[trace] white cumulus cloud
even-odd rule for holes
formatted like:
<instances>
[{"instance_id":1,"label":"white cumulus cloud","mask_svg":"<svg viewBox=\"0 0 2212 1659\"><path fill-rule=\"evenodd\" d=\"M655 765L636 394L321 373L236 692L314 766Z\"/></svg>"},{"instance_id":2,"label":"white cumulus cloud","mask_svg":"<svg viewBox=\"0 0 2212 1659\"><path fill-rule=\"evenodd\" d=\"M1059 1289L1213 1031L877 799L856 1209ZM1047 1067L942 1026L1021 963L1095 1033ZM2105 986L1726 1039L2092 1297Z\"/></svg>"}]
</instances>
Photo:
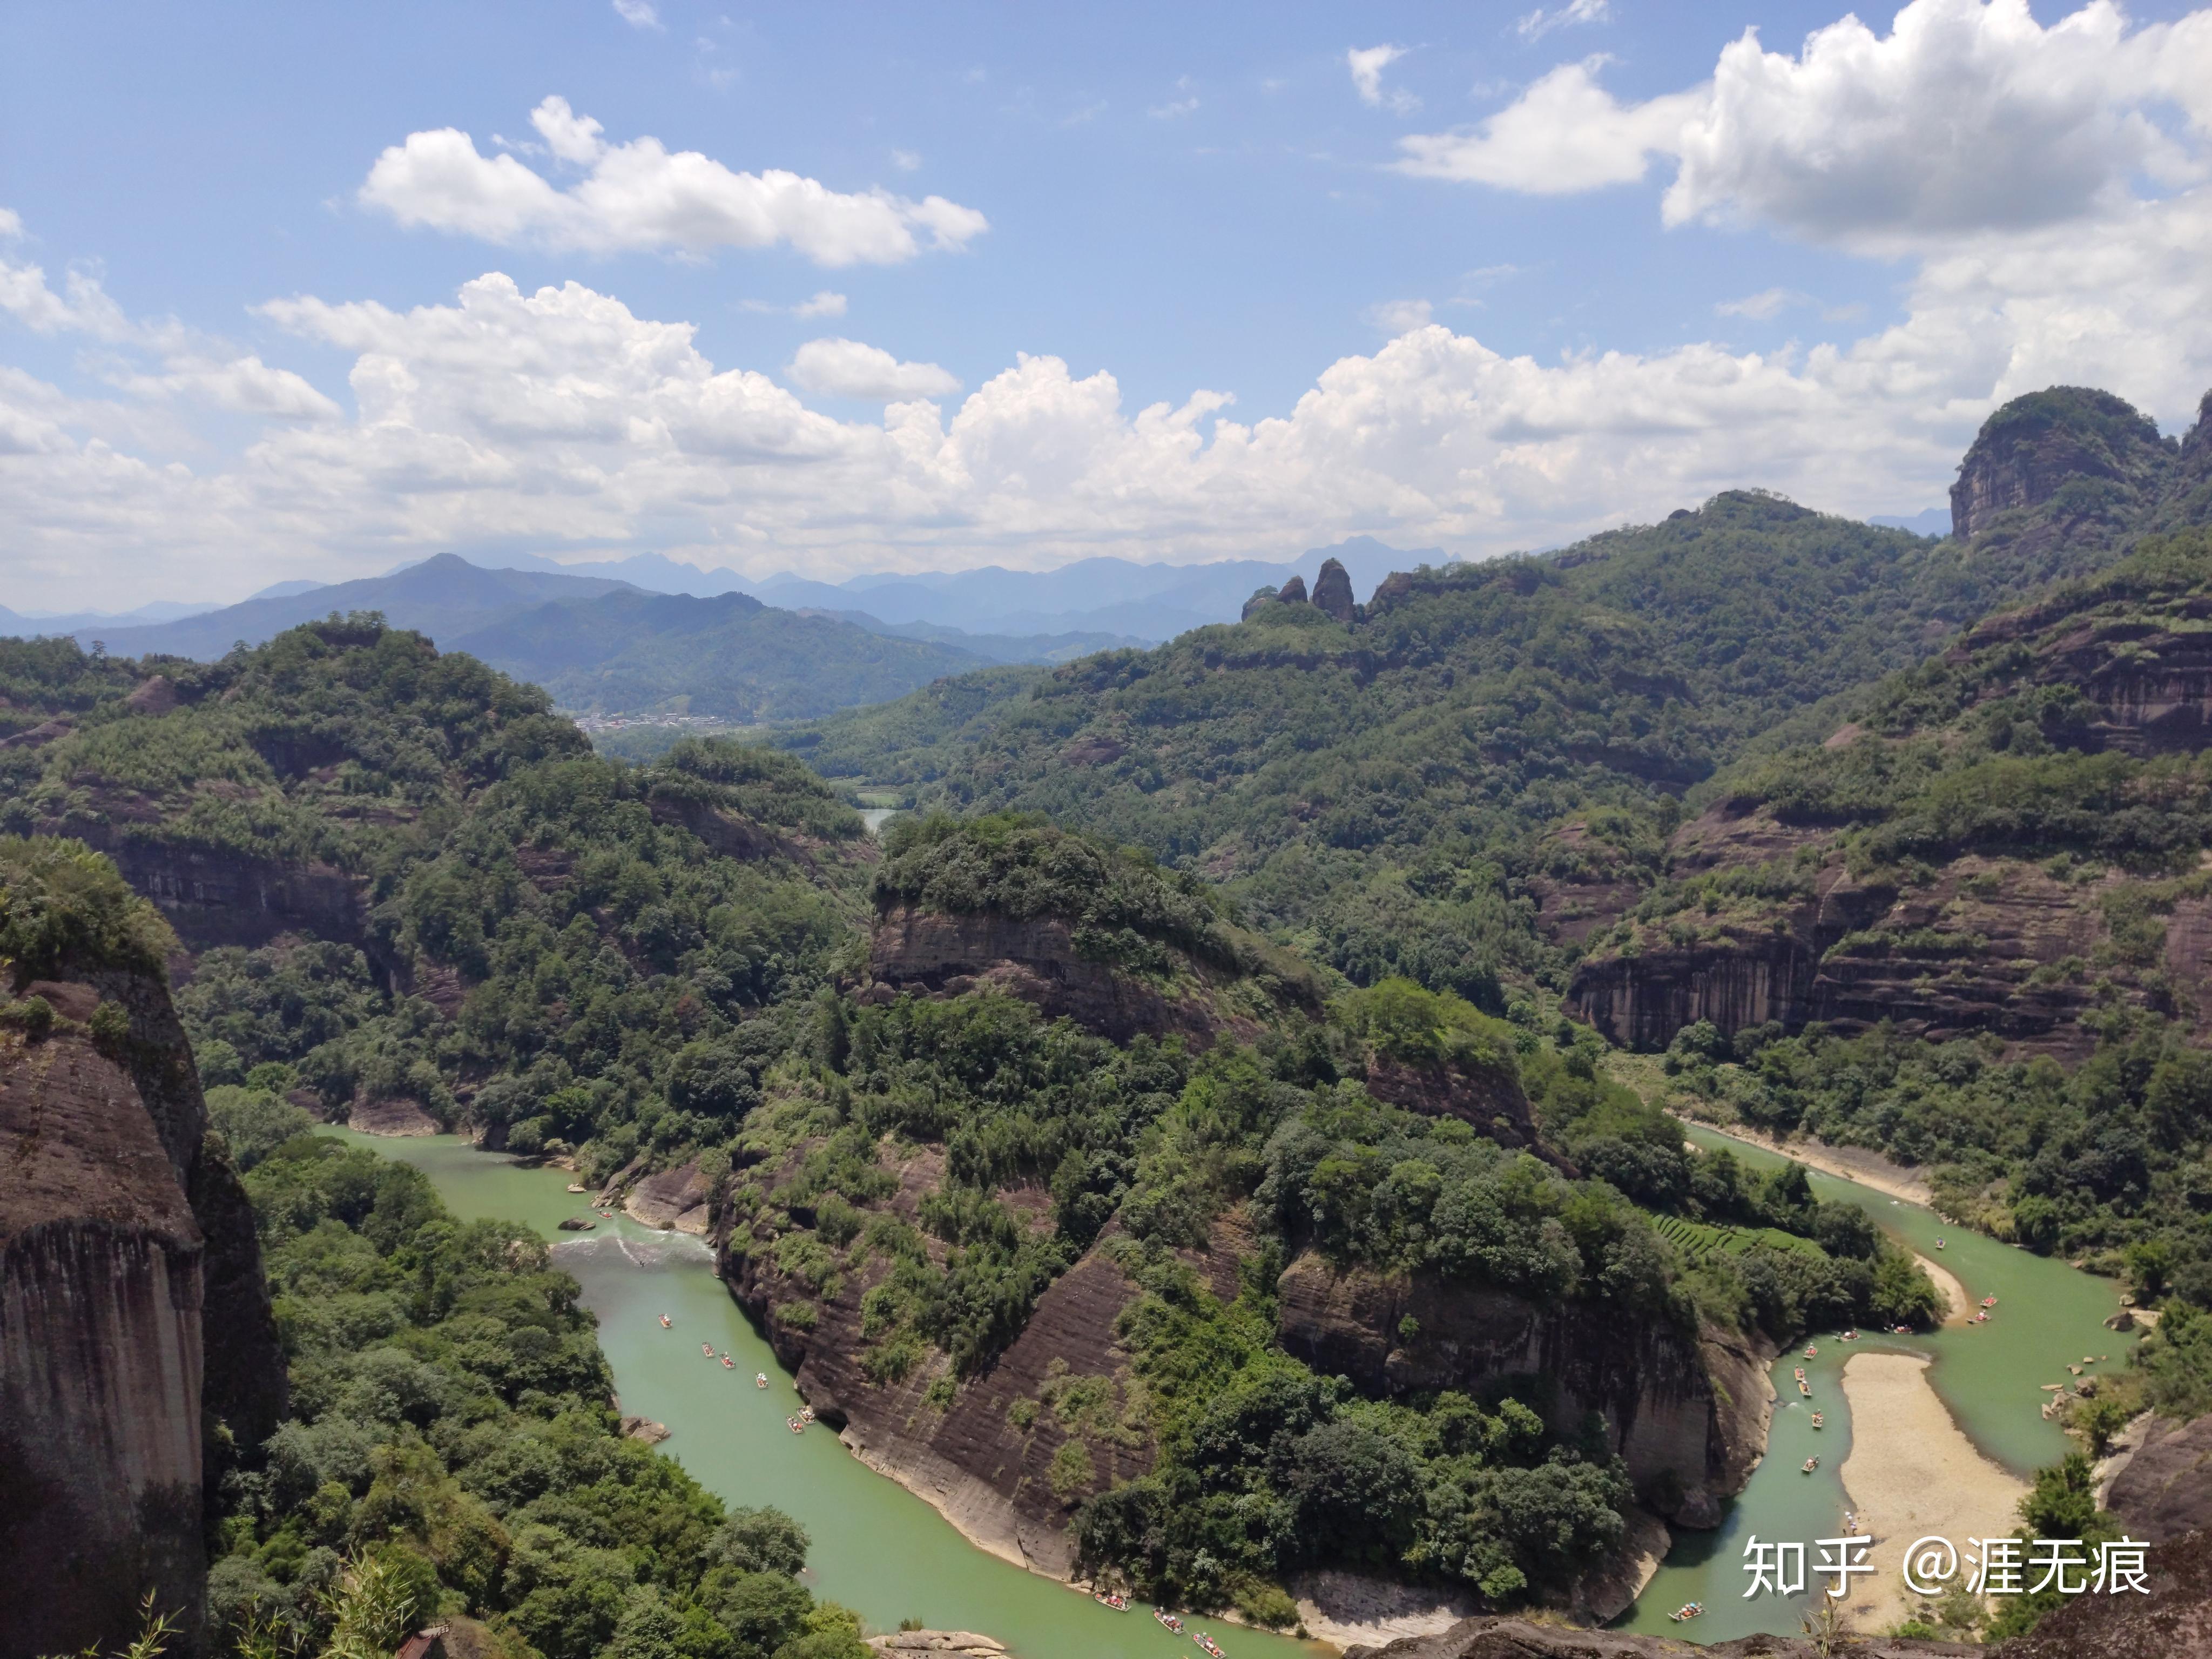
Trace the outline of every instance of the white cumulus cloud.
<instances>
[{"instance_id":1,"label":"white cumulus cloud","mask_svg":"<svg viewBox=\"0 0 2212 1659\"><path fill-rule=\"evenodd\" d=\"M2203 142L2212 132L2212 12L2132 29L2117 4L2098 0L2045 27L2023 0L1911 0L1882 36L1853 15L1809 34L1797 56L1767 51L1753 28L1722 49L1709 82L1640 102L1621 102L1600 83L1603 57L1555 67L1503 110L1473 127L1403 139L1400 171L1534 193L1565 193L1641 180L1661 157L1677 164L1662 205L1666 222L1761 222L1809 240L1887 255L1954 244L1986 232L2022 230L2110 213L2136 199L2132 181L2147 175L2168 190L2212 175Z\"/></svg>"},{"instance_id":2,"label":"white cumulus cloud","mask_svg":"<svg viewBox=\"0 0 2212 1659\"><path fill-rule=\"evenodd\" d=\"M1534 194L1565 194L1638 181L1646 175L1654 155L1678 152L1684 126L1705 104L1701 91L1662 97L1626 106L1599 85L1596 74L1607 61L1602 56L1560 65L1533 83L1515 102L1471 129L1403 137L1397 170L1416 176L1489 185Z\"/></svg>"},{"instance_id":3,"label":"white cumulus cloud","mask_svg":"<svg viewBox=\"0 0 2212 1659\"><path fill-rule=\"evenodd\" d=\"M406 225L471 235L492 242L597 252L656 248L701 252L723 246L760 248L785 243L823 266L901 263L928 249L959 249L988 229L983 214L934 194L917 201L881 191L841 193L812 179L781 170L736 172L696 151L672 152L653 137L610 144L599 121L579 114L560 96L548 96L532 113L532 122L556 160L587 173L563 189L507 153L484 156L468 133L448 128L415 132L380 155L358 193L362 203Z\"/></svg>"},{"instance_id":4,"label":"white cumulus cloud","mask_svg":"<svg viewBox=\"0 0 2212 1659\"><path fill-rule=\"evenodd\" d=\"M807 390L829 395L884 401L946 397L960 390L961 380L934 363L902 362L881 348L841 337L828 337L809 341L798 349L787 371L790 380Z\"/></svg>"},{"instance_id":5,"label":"white cumulus cloud","mask_svg":"<svg viewBox=\"0 0 2212 1659\"><path fill-rule=\"evenodd\" d=\"M612 0L613 9L623 21L637 28L659 30L663 26L652 0Z\"/></svg>"},{"instance_id":6,"label":"white cumulus cloud","mask_svg":"<svg viewBox=\"0 0 2212 1659\"><path fill-rule=\"evenodd\" d=\"M1419 108L1420 100L1408 90L1400 88L1386 88L1382 83L1383 72L1389 65L1407 56L1406 48L1387 44L1366 48L1348 48L1345 58L1356 93L1362 101L1372 106L1386 107L1402 114Z\"/></svg>"}]
</instances>

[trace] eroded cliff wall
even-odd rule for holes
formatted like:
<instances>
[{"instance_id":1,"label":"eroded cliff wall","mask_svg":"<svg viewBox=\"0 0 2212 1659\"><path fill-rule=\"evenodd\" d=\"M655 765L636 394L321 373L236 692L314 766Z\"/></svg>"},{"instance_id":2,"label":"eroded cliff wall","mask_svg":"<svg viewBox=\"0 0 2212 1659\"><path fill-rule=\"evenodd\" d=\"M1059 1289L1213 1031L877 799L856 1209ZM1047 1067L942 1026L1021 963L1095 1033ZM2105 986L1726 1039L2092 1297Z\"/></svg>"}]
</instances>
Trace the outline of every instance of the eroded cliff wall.
<instances>
[{"instance_id":1,"label":"eroded cliff wall","mask_svg":"<svg viewBox=\"0 0 2212 1659\"><path fill-rule=\"evenodd\" d=\"M1360 1267L1342 1268L1309 1250L1292 1261L1279 1283L1279 1334L1285 1349L1323 1373L1346 1376L1370 1396L1392 1396L1450 1388L1475 1393L1500 1377L1527 1376L1556 1431L1572 1434L1588 1412L1601 1415L1643 1504L1684 1526L1717 1525L1721 1499L1741 1489L1764 1452L1771 1398L1762 1356L1741 1338L1710 1331L1697 1338L1649 1316L1627 1319L1604 1309L1570 1302L1543 1307L1503 1291L1420 1275L1390 1275Z\"/></svg>"},{"instance_id":2,"label":"eroded cliff wall","mask_svg":"<svg viewBox=\"0 0 2212 1659\"><path fill-rule=\"evenodd\" d=\"M283 1355L264 1284L251 1206L219 1140L210 1137L196 1069L158 965L167 933L102 862L64 843L16 842L0 873L0 916L17 900L29 920L16 931L38 962L0 963L10 1018L0 1023L0 1558L36 1595L8 1594L0 1623L0 1659L118 1644L134 1634L145 1594L182 1620L174 1654L199 1650L207 1505L229 1457L252 1455L283 1419L286 1396ZM88 902L112 913L78 928L65 919L70 894L105 884ZM116 913L135 906L134 944L98 943Z\"/></svg>"},{"instance_id":3,"label":"eroded cliff wall","mask_svg":"<svg viewBox=\"0 0 2212 1659\"><path fill-rule=\"evenodd\" d=\"M203 1235L150 1115L131 1077L81 1035L55 1033L40 1041L0 1036L0 1559L9 1570L6 1617L0 1617L0 1659L17 1659L127 1639L147 1591L197 1632L205 1566L202 1540Z\"/></svg>"}]
</instances>

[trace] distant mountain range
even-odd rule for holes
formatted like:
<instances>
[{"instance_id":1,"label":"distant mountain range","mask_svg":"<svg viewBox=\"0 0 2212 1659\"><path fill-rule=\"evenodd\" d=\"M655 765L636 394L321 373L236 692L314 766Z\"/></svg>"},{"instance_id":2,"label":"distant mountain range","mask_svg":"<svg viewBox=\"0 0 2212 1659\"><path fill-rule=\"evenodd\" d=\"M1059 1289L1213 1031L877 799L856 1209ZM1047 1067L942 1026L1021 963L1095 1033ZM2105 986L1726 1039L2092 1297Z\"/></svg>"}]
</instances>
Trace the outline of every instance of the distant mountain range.
<instances>
[{"instance_id":1,"label":"distant mountain range","mask_svg":"<svg viewBox=\"0 0 2212 1659\"><path fill-rule=\"evenodd\" d=\"M1365 592L1393 570L1444 562L1438 550L1402 551L1358 538L1281 564L1249 559L1179 567L1097 557L1043 574L990 568L912 575L866 574L835 585L786 574L749 585L726 572L704 572L657 554L564 566L528 554L496 570L445 553L376 577L326 586L289 580L221 609L167 603L129 614L24 617L0 610L0 632L70 634L119 656L177 655L206 661L334 611L370 611L545 687L577 714L690 713L740 723L808 717L905 695L937 678L1003 664L1054 665L1106 649L1141 648L1200 626L1235 620L1255 589L1316 576L1326 558L1338 557Z\"/></svg>"},{"instance_id":2,"label":"distant mountain range","mask_svg":"<svg viewBox=\"0 0 2212 1659\"><path fill-rule=\"evenodd\" d=\"M1047 572L1015 571L995 566L957 572L861 574L832 584L785 573L755 580L726 571L702 571L653 553L615 561L562 564L526 555L515 558L517 568L617 579L651 591L701 595L734 590L785 608L822 611L867 626L903 630L915 625L1020 638L1080 635L1105 636L1121 644L1157 644L1194 628L1237 620L1243 602L1259 586L1281 585L1297 574L1310 586L1326 558L1343 562L1362 598L1392 571L1448 562L1441 549L1399 550L1363 536L1310 550L1287 562L1240 558L1193 565L1146 563L1115 557L1091 557ZM1000 660L1060 660L1025 653Z\"/></svg>"}]
</instances>

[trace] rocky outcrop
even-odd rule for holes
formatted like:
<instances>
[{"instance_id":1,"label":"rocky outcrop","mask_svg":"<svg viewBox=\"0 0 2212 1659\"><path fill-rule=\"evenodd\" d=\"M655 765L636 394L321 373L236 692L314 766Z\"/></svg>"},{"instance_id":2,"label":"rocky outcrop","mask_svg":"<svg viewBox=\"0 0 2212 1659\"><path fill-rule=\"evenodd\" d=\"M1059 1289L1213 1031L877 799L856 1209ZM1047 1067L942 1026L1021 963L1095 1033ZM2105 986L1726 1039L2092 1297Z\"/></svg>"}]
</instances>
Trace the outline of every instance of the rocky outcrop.
<instances>
[{"instance_id":1,"label":"rocky outcrop","mask_svg":"<svg viewBox=\"0 0 2212 1659\"><path fill-rule=\"evenodd\" d=\"M2102 1502L2124 1522L2129 1535L2160 1544L2212 1524L2212 1414L2184 1422L2162 1418L2152 1419L2138 1445L2113 1477Z\"/></svg>"},{"instance_id":2,"label":"rocky outcrop","mask_svg":"<svg viewBox=\"0 0 2212 1659\"><path fill-rule=\"evenodd\" d=\"M1003 1644L977 1632L914 1630L866 1638L866 1644L877 1652L896 1655L936 1654L955 1656L957 1659L997 1659L1007 1652Z\"/></svg>"},{"instance_id":3,"label":"rocky outcrop","mask_svg":"<svg viewBox=\"0 0 2212 1659\"><path fill-rule=\"evenodd\" d=\"M980 1547L1032 1570L1065 1579L1074 1567L1074 1545L1066 1528L1076 1506L1093 1492L1149 1472L1154 1455L1149 1435L1123 1422L1128 1401L1127 1358L1114 1335L1115 1320L1138 1291L1115 1265L1095 1248L1042 1293L1020 1336L986 1369L958 1384L948 1406L931 1403L930 1388L943 1373L941 1357L896 1380L878 1384L863 1368L870 1347L860 1334L861 1298L890 1268L886 1263L844 1275L834 1295L821 1296L777 1271L771 1247L726 1251L723 1271L739 1302L765 1328L781 1363L794 1369L801 1396L862 1461L923 1497ZM1084 1442L1095 1474L1089 1482L1054 1490L1054 1455L1073 1438ZM1066 1417L1054 1405L1068 1379L1103 1378L1106 1403ZM929 1169L908 1167L896 1206L908 1211L934 1179ZM802 1303L813 1310L811 1327L793 1322L784 1311Z\"/></svg>"},{"instance_id":4,"label":"rocky outcrop","mask_svg":"<svg viewBox=\"0 0 2212 1659\"><path fill-rule=\"evenodd\" d=\"M749 861L779 856L804 859L804 851L798 844L747 816L665 785L653 789L647 800L654 822L686 830L713 852L722 856Z\"/></svg>"},{"instance_id":5,"label":"rocky outcrop","mask_svg":"<svg viewBox=\"0 0 2212 1659\"><path fill-rule=\"evenodd\" d=\"M232 1457L266 1439L284 1413L286 1375L248 1202L218 1139L210 1137L191 1056L156 967L64 956L41 978L4 985L15 997L43 999L56 1018L44 1036L17 1026L0 1031L0 1556L18 1576L0 1620L0 1659L120 1644L136 1631L139 1600L148 1590L183 1620L179 1652L199 1651L206 1501Z\"/></svg>"},{"instance_id":6,"label":"rocky outcrop","mask_svg":"<svg viewBox=\"0 0 2212 1659\"><path fill-rule=\"evenodd\" d=\"M1642 1503L1683 1525L1717 1525L1720 1499L1741 1489L1764 1452L1771 1400L1761 1354L1746 1340L1710 1330L1695 1339L1662 1322L1574 1302L1540 1306L1506 1291L1425 1275L1387 1275L1365 1268L1339 1268L1310 1250L1295 1258L1279 1281L1279 1335L1285 1349L1324 1374L1343 1375L1370 1397L1397 1397L1445 1389L1477 1392L1504 1377L1526 1379L1525 1401L1563 1435L1571 1435L1589 1412L1601 1415Z\"/></svg>"},{"instance_id":7,"label":"rocky outcrop","mask_svg":"<svg viewBox=\"0 0 2212 1659\"><path fill-rule=\"evenodd\" d=\"M1138 1035L1181 1035L1198 1047L1210 1047L1225 1030L1245 1041L1259 1033L1258 1021L1224 1006L1214 993L1224 979L1215 969L1186 958L1173 990L1079 954L1068 923L1052 917L1016 920L989 915L954 915L896 903L881 913L873 933L864 1000L888 1001L905 991L944 997L976 989L996 989L1031 1002L1049 1018L1069 1017L1087 1028L1119 1042Z\"/></svg>"},{"instance_id":8,"label":"rocky outcrop","mask_svg":"<svg viewBox=\"0 0 2212 1659\"><path fill-rule=\"evenodd\" d=\"M630 1191L624 1204L627 1213L647 1226L702 1236L708 1231L711 1187L695 1161L644 1177Z\"/></svg>"},{"instance_id":9,"label":"rocky outcrop","mask_svg":"<svg viewBox=\"0 0 2212 1659\"><path fill-rule=\"evenodd\" d=\"M346 1127L357 1133L388 1137L416 1138L431 1136L444 1133L443 1126L419 1103L410 1099L395 1097L371 1100L356 1100L349 1109Z\"/></svg>"},{"instance_id":10,"label":"rocky outcrop","mask_svg":"<svg viewBox=\"0 0 2212 1659\"><path fill-rule=\"evenodd\" d=\"M1339 623L1349 626L1357 619L1358 609L1350 577L1342 562L1333 557L1323 561L1312 591L1311 604Z\"/></svg>"},{"instance_id":11,"label":"rocky outcrop","mask_svg":"<svg viewBox=\"0 0 2212 1659\"><path fill-rule=\"evenodd\" d=\"M1479 1067L1447 1060L1417 1066L1377 1053L1368 1058L1364 1079L1368 1092L1380 1101L1427 1115L1457 1117L1501 1145L1519 1148L1535 1148L1540 1139L1525 1093L1514 1073L1502 1067Z\"/></svg>"},{"instance_id":12,"label":"rocky outcrop","mask_svg":"<svg viewBox=\"0 0 2212 1659\"><path fill-rule=\"evenodd\" d=\"M1302 576L1293 574L1275 594L1276 602L1285 604L1303 604L1308 602L1308 592Z\"/></svg>"},{"instance_id":13,"label":"rocky outcrop","mask_svg":"<svg viewBox=\"0 0 2212 1659\"><path fill-rule=\"evenodd\" d=\"M1818 1020L1848 1036L1886 1021L1899 1033L1940 1041L1989 1031L2017 1050L2075 1059L2094 1046L2077 1019L2092 1004L2100 976L2142 1005L2195 986L2209 970L2201 945L2212 936L2212 904L2185 897L2170 906L2160 980L2087 969L2112 937L2104 901L2123 881L2116 872L2083 882L2027 862L1969 854L1953 860L1909 891L1856 880L1841 859L1827 859L1803 876L1806 890L1707 916L1694 910L1638 927L1631 943L1607 938L1577 965L1565 1000L1568 1010L1623 1047L1662 1048L1684 1025L1707 1019L1726 1035L1773 1020L1792 1032ZM1821 832L1778 823L1765 810L1723 802L1678 833L1670 847L1680 874L1730 865L1783 865L1794 847L1818 848Z\"/></svg>"},{"instance_id":14,"label":"rocky outcrop","mask_svg":"<svg viewBox=\"0 0 2212 1659\"><path fill-rule=\"evenodd\" d=\"M2083 1595L2066 1599L2027 1636L1978 1651L1987 1659L2145 1659L2212 1655L2212 1532L2200 1530L2152 1548L2148 1553L2149 1595Z\"/></svg>"},{"instance_id":15,"label":"rocky outcrop","mask_svg":"<svg viewBox=\"0 0 2212 1659\"><path fill-rule=\"evenodd\" d=\"M1274 586L1264 586L1258 589L1244 602L1240 613L1240 622L1249 620L1265 606L1278 597L1279 591Z\"/></svg>"},{"instance_id":16,"label":"rocky outcrop","mask_svg":"<svg viewBox=\"0 0 2212 1659\"><path fill-rule=\"evenodd\" d=\"M2173 459L2173 450L2160 440L2154 422L2110 392L2062 386L2014 400L1990 417L1965 457L1950 494L1954 535L1966 541L1990 528L2004 513L2050 502L2069 486L2097 485L2093 496L2100 502L2121 495L2130 507L2146 506L2154 499Z\"/></svg>"},{"instance_id":17,"label":"rocky outcrop","mask_svg":"<svg viewBox=\"0 0 2212 1659\"><path fill-rule=\"evenodd\" d=\"M124 699L125 707L134 714L159 716L173 711L180 703L176 685L167 676L157 673L148 678Z\"/></svg>"}]
</instances>

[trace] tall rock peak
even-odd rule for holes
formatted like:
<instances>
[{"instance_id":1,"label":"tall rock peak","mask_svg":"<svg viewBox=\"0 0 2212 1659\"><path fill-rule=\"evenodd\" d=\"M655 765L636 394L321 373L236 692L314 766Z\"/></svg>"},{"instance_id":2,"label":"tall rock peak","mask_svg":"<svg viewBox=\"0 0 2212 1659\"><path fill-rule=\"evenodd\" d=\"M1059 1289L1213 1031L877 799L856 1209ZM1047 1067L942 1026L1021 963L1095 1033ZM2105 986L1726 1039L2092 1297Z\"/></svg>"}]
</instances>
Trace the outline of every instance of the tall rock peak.
<instances>
[{"instance_id":1,"label":"tall rock peak","mask_svg":"<svg viewBox=\"0 0 2212 1659\"><path fill-rule=\"evenodd\" d=\"M1357 609L1351 580L1346 569L1339 560L1330 557L1321 566L1312 593L1311 604L1339 623L1350 626L1354 619Z\"/></svg>"},{"instance_id":2,"label":"tall rock peak","mask_svg":"<svg viewBox=\"0 0 2212 1659\"><path fill-rule=\"evenodd\" d=\"M1294 574L1282 586L1275 597L1279 603L1308 603L1307 588L1302 576Z\"/></svg>"}]
</instances>

